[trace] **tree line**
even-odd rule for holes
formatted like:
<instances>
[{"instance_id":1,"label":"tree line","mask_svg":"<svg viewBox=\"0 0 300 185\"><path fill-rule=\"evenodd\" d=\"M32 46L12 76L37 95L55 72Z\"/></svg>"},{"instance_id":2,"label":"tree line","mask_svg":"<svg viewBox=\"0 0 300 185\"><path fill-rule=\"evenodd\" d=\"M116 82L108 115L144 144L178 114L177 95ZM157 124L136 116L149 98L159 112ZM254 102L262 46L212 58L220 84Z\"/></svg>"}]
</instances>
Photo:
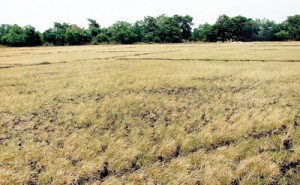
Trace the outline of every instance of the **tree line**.
<instances>
[{"instance_id":1,"label":"tree line","mask_svg":"<svg viewBox=\"0 0 300 185\"><path fill-rule=\"evenodd\" d=\"M89 23L88 28L84 28L80 27L75 24L61 23L55 22L53 28L48 29L42 33L37 31L34 27L30 26L21 27L15 24L14 25L2 24L0 27L0 44L3 45L16 47L27 46L53 45L57 46L70 45L100 44L107 43L129 44L142 42L145 43L179 43L189 41L218 42L219 41L241 41L245 42L256 41L285 41L289 40L300 41L300 15L289 16L286 20L278 24L276 22L266 19L258 19L254 20L243 16L230 17L226 15L221 15L214 24L204 24L200 25L196 28L192 29L193 23L193 19L190 15L183 16L179 15L167 16L163 14L157 17L149 16L132 24L124 21L118 21L111 26L103 29L95 19L88 19Z\"/></svg>"}]
</instances>

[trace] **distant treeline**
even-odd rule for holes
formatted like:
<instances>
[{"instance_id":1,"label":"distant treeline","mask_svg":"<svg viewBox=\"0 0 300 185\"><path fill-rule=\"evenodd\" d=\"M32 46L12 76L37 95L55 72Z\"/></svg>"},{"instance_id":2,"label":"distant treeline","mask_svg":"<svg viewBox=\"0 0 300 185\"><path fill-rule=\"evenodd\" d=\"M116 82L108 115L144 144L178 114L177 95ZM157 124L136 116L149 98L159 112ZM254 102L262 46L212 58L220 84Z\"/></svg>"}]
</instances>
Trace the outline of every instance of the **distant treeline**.
<instances>
[{"instance_id":1,"label":"distant treeline","mask_svg":"<svg viewBox=\"0 0 300 185\"><path fill-rule=\"evenodd\" d=\"M165 15L161 15L157 17L148 16L143 19L132 24L124 21L119 21L107 28L102 28L94 19L88 19L89 25L87 29L78 26L74 24L62 23L55 22L53 28L48 29L42 33L37 31L31 26L21 27L17 25L12 25L2 24L0 27L0 44L8 46L17 46L15 47L26 46L53 45L57 46L68 45L76 45L95 44L110 43L129 44L142 42L145 43L178 43L188 41L202 41L206 42L229 41L242 41L246 42L253 41L284 41L289 40L300 41L300 15L290 16L283 22L278 24L273 21L266 19L261 20L257 19L255 20L241 16L231 17L225 15L219 16L214 25L208 24L199 25L198 28L192 29L193 22L193 18L187 15L185 16L175 15L171 17Z\"/></svg>"}]
</instances>

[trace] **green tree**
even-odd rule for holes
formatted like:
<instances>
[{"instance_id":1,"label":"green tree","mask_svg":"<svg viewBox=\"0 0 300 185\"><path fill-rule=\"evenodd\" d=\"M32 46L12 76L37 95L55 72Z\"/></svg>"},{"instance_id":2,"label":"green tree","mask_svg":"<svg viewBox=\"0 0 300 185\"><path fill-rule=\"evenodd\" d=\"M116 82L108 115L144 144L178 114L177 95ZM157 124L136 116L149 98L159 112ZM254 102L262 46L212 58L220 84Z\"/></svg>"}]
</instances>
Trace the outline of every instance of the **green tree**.
<instances>
[{"instance_id":1,"label":"green tree","mask_svg":"<svg viewBox=\"0 0 300 185\"><path fill-rule=\"evenodd\" d=\"M294 40L300 41L300 15L296 15L292 16L289 16L285 22L283 24L285 28L285 32L286 31L288 32L291 39Z\"/></svg>"},{"instance_id":2,"label":"green tree","mask_svg":"<svg viewBox=\"0 0 300 185\"><path fill-rule=\"evenodd\" d=\"M89 42L89 35L88 31L81 28L76 25L72 25L69 27L67 27L65 35L66 40L66 44L69 45L81 45L85 44Z\"/></svg>"},{"instance_id":3,"label":"green tree","mask_svg":"<svg viewBox=\"0 0 300 185\"><path fill-rule=\"evenodd\" d=\"M222 41L223 42L228 40L232 38L232 36L229 29L230 27L230 17L229 17L226 15L221 15L217 20L215 24L214 24L212 29L213 29L216 35L218 41Z\"/></svg>"},{"instance_id":4,"label":"green tree","mask_svg":"<svg viewBox=\"0 0 300 185\"><path fill-rule=\"evenodd\" d=\"M192 28L193 22L192 24L193 18L191 16L187 15L186 16L174 15L173 18L177 23L180 29L181 29L182 37L185 40L189 40L191 36L192 32Z\"/></svg>"},{"instance_id":5,"label":"green tree","mask_svg":"<svg viewBox=\"0 0 300 185\"><path fill-rule=\"evenodd\" d=\"M6 34L7 30L7 27L10 26L6 24L2 24L1 26L0 24L0 44L4 44L2 41L2 37Z\"/></svg>"},{"instance_id":6,"label":"green tree","mask_svg":"<svg viewBox=\"0 0 300 185\"><path fill-rule=\"evenodd\" d=\"M177 21L176 21L174 17L168 17L164 15L160 15L162 16L157 17L157 20L159 28L158 32L159 34L160 41L166 43L177 43L182 41L182 32Z\"/></svg>"},{"instance_id":7,"label":"green tree","mask_svg":"<svg viewBox=\"0 0 300 185\"><path fill-rule=\"evenodd\" d=\"M143 40L144 34L143 21L139 21L135 22L132 28L132 30L136 35L136 42L142 42Z\"/></svg>"},{"instance_id":8,"label":"green tree","mask_svg":"<svg viewBox=\"0 0 300 185\"><path fill-rule=\"evenodd\" d=\"M54 25L54 27L47 30L43 33L43 41L46 43L50 43L54 45L65 45L67 44L66 37L66 31L70 26L69 24L65 23L62 24L60 23L55 22Z\"/></svg>"},{"instance_id":9,"label":"green tree","mask_svg":"<svg viewBox=\"0 0 300 185\"><path fill-rule=\"evenodd\" d=\"M90 34L93 38L97 36L101 31L101 27L100 26L97 22L96 20L92 19L88 19L89 23L88 28Z\"/></svg>"},{"instance_id":10,"label":"green tree","mask_svg":"<svg viewBox=\"0 0 300 185\"><path fill-rule=\"evenodd\" d=\"M41 33L36 31L34 27L30 26L26 26L24 29L25 39L26 44L24 45L29 46L37 46L42 44Z\"/></svg>"},{"instance_id":11,"label":"green tree","mask_svg":"<svg viewBox=\"0 0 300 185\"><path fill-rule=\"evenodd\" d=\"M238 16L234 17L231 18L226 15L223 15L218 18L216 22L211 28L207 25L204 26L206 26L204 30L204 35L208 35L208 37L202 39L205 39L203 40L216 41L251 41L256 40L258 34L259 28L256 23L256 22L251 19L242 16ZM211 33L209 34L206 33Z\"/></svg>"},{"instance_id":12,"label":"green tree","mask_svg":"<svg viewBox=\"0 0 300 185\"><path fill-rule=\"evenodd\" d=\"M144 18L142 25L144 31L143 42L149 43L154 42L158 43L161 42L159 34L159 28L160 30L157 19L151 16L148 16Z\"/></svg>"},{"instance_id":13,"label":"green tree","mask_svg":"<svg viewBox=\"0 0 300 185\"><path fill-rule=\"evenodd\" d=\"M8 26L6 31L4 35L3 35L1 40L4 45L6 45L16 47L26 46L26 37L24 29L23 29L19 26L15 24L16 25L10 25Z\"/></svg>"},{"instance_id":14,"label":"green tree","mask_svg":"<svg viewBox=\"0 0 300 185\"><path fill-rule=\"evenodd\" d=\"M228 39L235 41L251 41L255 40L258 33L258 28L253 20L242 16L235 16L237 17L230 18L228 26L229 33Z\"/></svg>"},{"instance_id":15,"label":"green tree","mask_svg":"<svg viewBox=\"0 0 300 185\"><path fill-rule=\"evenodd\" d=\"M112 39L110 38L112 37L110 31L108 29L104 28L100 30L102 31L93 39L92 44L108 43L111 42Z\"/></svg>"},{"instance_id":16,"label":"green tree","mask_svg":"<svg viewBox=\"0 0 300 185\"><path fill-rule=\"evenodd\" d=\"M189 39L191 35L191 27L189 27L193 24L191 23L192 19L188 16L183 17L181 16L176 15L172 17L169 17L165 15L161 15L157 17L145 17L143 22L139 22L142 29L143 37L142 41L149 43L153 42L158 43L170 43L168 42L175 43L182 42L183 38Z\"/></svg>"},{"instance_id":17,"label":"green tree","mask_svg":"<svg viewBox=\"0 0 300 185\"><path fill-rule=\"evenodd\" d=\"M256 40L263 41L273 41L277 40L277 38L276 34L280 29L278 24L277 24L273 21L266 19L262 19L264 20L256 20L255 22L259 30L257 35Z\"/></svg>"},{"instance_id":18,"label":"green tree","mask_svg":"<svg viewBox=\"0 0 300 185\"><path fill-rule=\"evenodd\" d=\"M190 40L193 41L200 41L201 40L200 37L200 32L199 28L194 28L191 34Z\"/></svg>"},{"instance_id":19,"label":"green tree","mask_svg":"<svg viewBox=\"0 0 300 185\"><path fill-rule=\"evenodd\" d=\"M137 36L133 31L133 27L131 24L124 21L118 21L109 28L109 32L111 33L112 37L111 37L113 42L124 44L131 44L135 42L136 42L136 38Z\"/></svg>"},{"instance_id":20,"label":"green tree","mask_svg":"<svg viewBox=\"0 0 300 185\"><path fill-rule=\"evenodd\" d=\"M43 45L44 44L46 45L51 44L56 45L56 35L53 29L49 29L45 30L42 34Z\"/></svg>"},{"instance_id":21,"label":"green tree","mask_svg":"<svg viewBox=\"0 0 300 185\"><path fill-rule=\"evenodd\" d=\"M71 25L67 23L63 23L63 24L55 22L53 28L46 30L43 34L43 41L46 43L50 43L54 45L79 45L86 44L90 42L90 39L88 31L75 25Z\"/></svg>"},{"instance_id":22,"label":"green tree","mask_svg":"<svg viewBox=\"0 0 300 185\"><path fill-rule=\"evenodd\" d=\"M217 36L216 31L217 31L214 26L207 23L206 23L202 25L199 25L198 29L199 31L199 40L207 42L213 42L217 41Z\"/></svg>"},{"instance_id":23,"label":"green tree","mask_svg":"<svg viewBox=\"0 0 300 185\"><path fill-rule=\"evenodd\" d=\"M277 40L282 41L287 41L290 37L289 33L287 31L283 30L279 31L277 34L276 32L276 36Z\"/></svg>"},{"instance_id":24,"label":"green tree","mask_svg":"<svg viewBox=\"0 0 300 185\"><path fill-rule=\"evenodd\" d=\"M70 28L70 25L66 23L63 23L63 24L55 22L54 25L53 31L55 35L55 41L54 45L65 45L67 44L66 37L66 31L69 26Z\"/></svg>"}]
</instances>

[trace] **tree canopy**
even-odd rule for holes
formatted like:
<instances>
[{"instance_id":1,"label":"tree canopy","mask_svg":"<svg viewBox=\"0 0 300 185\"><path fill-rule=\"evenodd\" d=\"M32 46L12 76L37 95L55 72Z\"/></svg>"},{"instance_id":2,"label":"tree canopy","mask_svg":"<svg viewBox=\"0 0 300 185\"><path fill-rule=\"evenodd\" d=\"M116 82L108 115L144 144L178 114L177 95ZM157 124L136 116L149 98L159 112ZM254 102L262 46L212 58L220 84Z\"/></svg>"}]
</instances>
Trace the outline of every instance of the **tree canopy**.
<instances>
[{"instance_id":1,"label":"tree canopy","mask_svg":"<svg viewBox=\"0 0 300 185\"><path fill-rule=\"evenodd\" d=\"M4 45L16 47L25 46L37 46L42 44L41 38L41 34L35 30L35 28L31 26L27 26L23 28L15 24L16 25L1 25L0 30L0 43Z\"/></svg>"},{"instance_id":2,"label":"tree canopy","mask_svg":"<svg viewBox=\"0 0 300 185\"><path fill-rule=\"evenodd\" d=\"M201 41L205 42L230 41L241 41L245 42L256 41L282 41L291 40L300 41L300 15L289 16L286 20L278 24L272 20L264 19L260 20L258 19L254 20L243 16L230 17L226 15L221 15L213 25L207 23L200 25L196 28L192 29L193 23L193 17L187 15L183 16L179 15L169 16L163 14L157 17L147 16L142 20L137 21L134 23L130 23L123 21L118 21L111 26L103 29L95 19L88 19L88 28L82 28L74 24L54 22L53 28L46 29L43 33L36 31L34 27L30 26L21 27L15 24L13 25L4 24L0 25L0 44L3 45L16 47L25 46L54 45L62 46L63 45L73 45L96 44L107 43L130 44L139 42L150 43L178 43L188 41Z\"/></svg>"}]
</instances>

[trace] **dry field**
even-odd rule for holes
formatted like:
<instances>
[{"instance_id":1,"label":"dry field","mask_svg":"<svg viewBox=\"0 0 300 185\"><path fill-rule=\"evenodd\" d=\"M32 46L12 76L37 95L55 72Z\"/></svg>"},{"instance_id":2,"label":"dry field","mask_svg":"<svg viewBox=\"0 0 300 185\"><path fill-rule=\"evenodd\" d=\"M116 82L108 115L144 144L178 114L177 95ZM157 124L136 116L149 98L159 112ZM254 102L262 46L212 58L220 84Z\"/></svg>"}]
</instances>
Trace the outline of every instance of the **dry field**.
<instances>
[{"instance_id":1,"label":"dry field","mask_svg":"<svg viewBox=\"0 0 300 185\"><path fill-rule=\"evenodd\" d=\"M152 45L53 47L21 48L0 48L0 184L170 184L212 184L237 184L297 184L300 180L300 42L287 42L285 43L233 43Z\"/></svg>"}]
</instances>

